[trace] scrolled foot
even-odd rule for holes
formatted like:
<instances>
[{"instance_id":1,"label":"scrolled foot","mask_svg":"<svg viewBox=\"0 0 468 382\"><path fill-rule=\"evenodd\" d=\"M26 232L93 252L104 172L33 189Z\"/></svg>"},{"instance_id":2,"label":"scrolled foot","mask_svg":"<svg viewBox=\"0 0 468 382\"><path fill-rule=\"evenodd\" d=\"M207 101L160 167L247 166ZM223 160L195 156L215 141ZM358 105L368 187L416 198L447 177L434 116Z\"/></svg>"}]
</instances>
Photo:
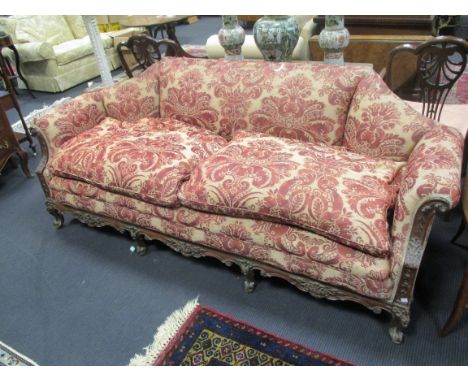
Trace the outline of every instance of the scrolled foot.
<instances>
[{"instance_id":1,"label":"scrolled foot","mask_svg":"<svg viewBox=\"0 0 468 382\"><path fill-rule=\"evenodd\" d=\"M241 267L242 272L245 277L244 282L244 291L247 293L252 293L254 290L256 285L255 278L255 271L251 268L246 266L242 266L244 267Z\"/></svg>"},{"instance_id":2,"label":"scrolled foot","mask_svg":"<svg viewBox=\"0 0 468 382\"><path fill-rule=\"evenodd\" d=\"M255 281L252 281L244 280L244 291L247 293L252 293L254 290L256 285Z\"/></svg>"},{"instance_id":3,"label":"scrolled foot","mask_svg":"<svg viewBox=\"0 0 468 382\"><path fill-rule=\"evenodd\" d=\"M59 229L63 227L64 223L64 216L57 210L49 210L48 212L52 215L54 219L53 222L53 226L57 229Z\"/></svg>"},{"instance_id":4,"label":"scrolled foot","mask_svg":"<svg viewBox=\"0 0 468 382\"><path fill-rule=\"evenodd\" d=\"M403 342L404 338L403 327L400 321L401 320L393 318L391 324L390 323L389 333L392 341L396 344L400 344Z\"/></svg>"},{"instance_id":5,"label":"scrolled foot","mask_svg":"<svg viewBox=\"0 0 468 382\"><path fill-rule=\"evenodd\" d=\"M131 246L130 248L130 252L131 254L135 254L138 256L143 256L147 254L147 249L148 247L146 242L143 236L141 235L137 235L135 239L136 240L136 244Z\"/></svg>"}]
</instances>

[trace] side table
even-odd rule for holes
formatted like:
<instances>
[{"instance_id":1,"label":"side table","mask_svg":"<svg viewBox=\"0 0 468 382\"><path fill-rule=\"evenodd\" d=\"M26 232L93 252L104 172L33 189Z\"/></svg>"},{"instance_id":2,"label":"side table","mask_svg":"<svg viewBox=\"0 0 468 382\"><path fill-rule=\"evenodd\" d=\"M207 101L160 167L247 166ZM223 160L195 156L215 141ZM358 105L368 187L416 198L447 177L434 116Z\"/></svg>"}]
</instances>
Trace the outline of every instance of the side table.
<instances>
[{"instance_id":1,"label":"side table","mask_svg":"<svg viewBox=\"0 0 468 382\"><path fill-rule=\"evenodd\" d=\"M173 41L180 46L179 42L176 35L176 23L189 18L189 15L174 15L172 16L159 15L155 16L128 16L120 20L120 24L127 27L145 27L152 38L156 39L159 31L164 38L163 30L165 31L168 39ZM171 52L167 55L173 55L176 53L170 45L167 49Z\"/></svg>"},{"instance_id":2,"label":"side table","mask_svg":"<svg viewBox=\"0 0 468 382\"><path fill-rule=\"evenodd\" d=\"M24 83L31 97L36 98L30 89L27 81L24 77L21 72L20 65L20 58L17 50L13 43L11 36L0 31L0 71L4 72L4 75L7 76L10 81L19 77ZM15 59L15 63L16 73L11 64L7 58L3 56L2 51L4 48L8 48L13 52ZM18 94L15 88L13 88L16 94Z\"/></svg>"},{"instance_id":3,"label":"side table","mask_svg":"<svg viewBox=\"0 0 468 382\"><path fill-rule=\"evenodd\" d=\"M6 110L13 108L14 104L11 95L5 92L3 93L0 92L0 171L2 170L12 155L16 153L19 157L22 169L26 176L30 177L31 175L28 166L28 153L22 149L14 132L13 131L6 114Z\"/></svg>"}]
</instances>

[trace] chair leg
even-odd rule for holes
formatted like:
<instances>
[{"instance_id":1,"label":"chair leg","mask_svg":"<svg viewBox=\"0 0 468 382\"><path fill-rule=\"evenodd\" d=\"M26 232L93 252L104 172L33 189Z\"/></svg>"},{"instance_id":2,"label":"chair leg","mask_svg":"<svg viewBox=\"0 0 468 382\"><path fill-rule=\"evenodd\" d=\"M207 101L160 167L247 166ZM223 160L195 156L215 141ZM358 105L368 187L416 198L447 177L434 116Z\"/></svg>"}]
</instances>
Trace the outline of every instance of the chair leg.
<instances>
[{"instance_id":1,"label":"chair leg","mask_svg":"<svg viewBox=\"0 0 468 382\"><path fill-rule=\"evenodd\" d=\"M451 314L443 328L439 331L439 336L445 336L451 332L455 328L462 316L464 312L464 310L468 308L468 264L465 268L463 280L459 290L456 298L454 307Z\"/></svg>"}]
</instances>

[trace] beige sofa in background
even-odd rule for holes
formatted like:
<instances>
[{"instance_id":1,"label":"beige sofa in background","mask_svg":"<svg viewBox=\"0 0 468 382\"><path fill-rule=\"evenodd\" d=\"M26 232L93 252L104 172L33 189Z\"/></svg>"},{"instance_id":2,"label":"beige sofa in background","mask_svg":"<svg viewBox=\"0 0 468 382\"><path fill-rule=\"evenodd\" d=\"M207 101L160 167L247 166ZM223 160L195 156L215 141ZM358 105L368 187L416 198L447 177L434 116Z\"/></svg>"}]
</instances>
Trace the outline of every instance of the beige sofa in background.
<instances>
[{"instance_id":1,"label":"beige sofa in background","mask_svg":"<svg viewBox=\"0 0 468 382\"><path fill-rule=\"evenodd\" d=\"M45 15L33 16L18 15L0 18L0 29L11 35L19 53L22 73L28 82L31 90L50 92L62 92L76 85L99 76L99 70L85 26L80 16L49 16ZM101 37L111 71L121 66L114 44L114 38L122 34L127 35L133 31L137 33L141 29L133 28L129 28L119 31L114 31L110 33L101 33ZM11 54L10 50L4 49L2 54ZM24 89L24 84L20 82L20 87Z\"/></svg>"},{"instance_id":2,"label":"beige sofa in background","mask_svg":"<svg viewBox=\"0 0 468 382\"><path fill-rule=\"evenodd\" d=\"M300 33L300 37L292 55L292 60L302 60L307 61L310 59L310 55L308 43L310 38L314 33L317 25L313 21L314 16L308 15L296 15L295 17L299 27ZM245 35L245 41L242 47L242 53L245 59L264 59L260 51L256 46L253 35ZM214 34L207 39L206 46L208 58L220 58L224 57L224 50L219 43L218 35Z\"/></svg>"}]
</instances>

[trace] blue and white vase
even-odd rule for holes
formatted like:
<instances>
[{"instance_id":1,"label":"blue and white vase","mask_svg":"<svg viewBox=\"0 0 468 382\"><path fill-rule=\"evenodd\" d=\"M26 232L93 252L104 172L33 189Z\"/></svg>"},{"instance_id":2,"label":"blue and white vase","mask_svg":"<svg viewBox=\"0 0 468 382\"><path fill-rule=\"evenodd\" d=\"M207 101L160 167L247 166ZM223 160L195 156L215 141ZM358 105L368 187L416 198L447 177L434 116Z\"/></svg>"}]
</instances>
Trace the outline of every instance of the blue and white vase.
<instances>
[{"instance_id":1,"label":"blue and white vase","mask_svg":"<svg viewBox=\"0 0 468 382\"><path fill-rule=\"evenodd\" d=\"M283 61L290 60L294 49L299 39L299 29L296 19L292 16L264 16L254 23L253 33L255 42L262 54L265 60L274 61Z\"/></svg>"},{"instance_id":2,"label":"blue and white vase","mask_svg":"<svg viewBox=\"0 0 468 382\"><path fill-rule=\"evenodd\" d=\"M344 26L344 16L325 16L325 27L321 32L319 36L319 45L324 51L324 62L327 64L331 64L344 65L344 60L343 51L348 46L350 37L349 32Z\"/></svg>"},{"instance_id":3,"label":"blue and white vase","mask_svg":"<svg viewBox=\"0 0 468 382\"><path fill-rule=\"evenodd\" d=\"M242 50L242 46L245 40L245 33L243 28L238 24L238 20L237 16L225 15L221 17L223 21L223 26L218 33L218 37L220 45L224 48L225 52L225 60L243 60Z\"/></svg>"}]
</instances>

